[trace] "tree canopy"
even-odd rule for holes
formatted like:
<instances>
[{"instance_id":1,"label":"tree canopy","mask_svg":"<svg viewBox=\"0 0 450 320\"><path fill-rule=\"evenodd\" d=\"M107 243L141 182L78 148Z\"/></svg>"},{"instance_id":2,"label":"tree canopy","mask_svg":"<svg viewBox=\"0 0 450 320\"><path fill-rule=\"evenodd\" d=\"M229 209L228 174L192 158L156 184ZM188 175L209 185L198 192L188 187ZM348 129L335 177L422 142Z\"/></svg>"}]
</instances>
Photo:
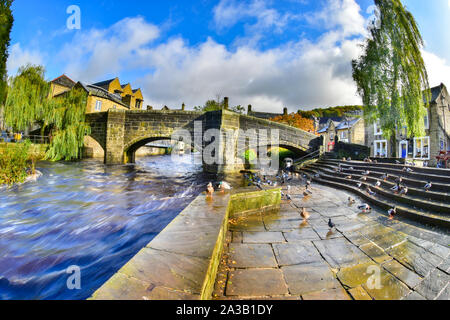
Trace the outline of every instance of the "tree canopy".
<instances>
[{"instance_id":1,"label":"tree canopy","mask_svg":"<svg viewBox=\"0 0 450 320\"><path fill-rule=\"evenodd\" d=\"M13 0L0 0L0 108L4 102L6 97L7 89L7 68L8 50L10 43L10 33L13 25L14 19L12 14L11 7Z\"/></svg>"},{"instance_id":2,"label":"tree canopy","mask_svg":"<svg viewBox=\"0 0 450 320\"><path fill-rule=\"evenodd\" d=\"M194 107L194 110L199 111L205 112L214 111L220 110L224 108L225 104L224 100L220 101L220 99L219 98L219 102L215 100L208 100L205 104L204 106L198 106ZM245 112L245 108L244 108L240 105L230 108L229 110L236 112L241 114Z\"/></svg>"},{"instance_id":3,"label":"tree canopy","mask_svg":"<svg viewBox=\"0 0 450 320\"><path fill-rule=\"evenodd\" d=\"M5 123L16 130L23 131L35 124L40 124L42 135L45 131L50 132L50 145L46 155L47 159L55 161L62 160L71 160L78 159L80 155L80 150L83 146L84 142L84 137L90 133L90 128L85 122L85 115L87 94L81 89L74 89L63 95L57 98L50 98L50 85L45 79L45 69L41 66L36 66L28 65L20 68L17 75L10 79L10 86L6 100L5 107Z\"/></svg>"},{"instance_id":4,"label":"tree canopy","mask_svg":"<svg viewBox=\"0 0 450 320\"><path fill-rule=\"evenodd\" d=\"M291 113L293 114L283 115L279 116L272 119L269 119L272 121L289 125L305 131L312 132L314 132L314 121L310 119L302 117L302 116L297 113Z\"/></svg>"},{"instance_id":5,"label":"tree canopy","mask_svg":"<svg viewBox=\"0 0 450 320\"><path fill-rule=\"evenodd\" d=\"M381 127L386 138L395 138L396 129L407 125L409 136L422 136L424 132L424 119L430 98L428 77L424 61L421 54L421 49L424 43L417 24L412 14L407 11L400 0L374 0L379 12L379 21L368 27L369 35L363 47L363 54L359 59L352 62L353 70L353 77L356 83L365 107L365 116L370 124L379 119Z\"/></svg>"}]
</instances>

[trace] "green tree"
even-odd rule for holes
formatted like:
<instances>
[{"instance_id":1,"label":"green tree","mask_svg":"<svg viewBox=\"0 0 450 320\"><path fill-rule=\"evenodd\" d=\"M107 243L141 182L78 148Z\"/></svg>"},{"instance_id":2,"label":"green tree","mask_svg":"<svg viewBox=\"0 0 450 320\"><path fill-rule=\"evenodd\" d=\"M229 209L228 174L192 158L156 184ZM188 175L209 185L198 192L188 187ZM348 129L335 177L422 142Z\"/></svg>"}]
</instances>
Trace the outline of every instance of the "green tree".
<instances>
[{"instance_id":1,"label":"green tree","mask_svg":"<svg viewBox=\"0 0 450 320\"><path fill-rule=\"evenodd\" d=\"M33 124L40 124L42 136L46 132L50 132L51 139L49 148L46 155L46 158L53 161L78 159L80 155L80 150L84 143L84 137L90 133L90 129L85 120L86 101L87 97L86 93L80 89L73 89L66 94L57 98L51 99L49 95L50 84L45 80L45 69L41 66L36 66L28 65L19 69L18 75L10 79L10 86L5 105L5 123L17 130L23 131Z\"/></svg>"},{"instance_id":2,"label":"green tree","mask_svg":"<svg viewBox=\"0 0 450 320\"><path fill-rule=\"evenodd\" d=\"M430 98L428 77L424 61L421 54L421 49L424 43L413 15L407 11L400 0L374 0L379 12L379 19L376 24L369 26L368 30L370 35L363 47L363 54L359 59L352 62L353 70L353 77L356 83L365 107L365 116L369 123L379 120L385 137L395 142L396 129L408 125L409 136L422 136L424 132L424 119ZM391 143L394 154L396 143ZM424 99L424 89L426 93Z\"/></svg>"},{"instance_id":3,"label":"green tree","mask_svg":"<svg viewBox=\"0 0 450 320\"><path fill-rule=\"evenodd\" d=\"M11 7L13 0L0 0L0 125L2 125L2 117L3 105L5 101L7 92L7 68L8 50L10 43L10 35L14 20L11 9Z\"/></svg>"}]
</instances>

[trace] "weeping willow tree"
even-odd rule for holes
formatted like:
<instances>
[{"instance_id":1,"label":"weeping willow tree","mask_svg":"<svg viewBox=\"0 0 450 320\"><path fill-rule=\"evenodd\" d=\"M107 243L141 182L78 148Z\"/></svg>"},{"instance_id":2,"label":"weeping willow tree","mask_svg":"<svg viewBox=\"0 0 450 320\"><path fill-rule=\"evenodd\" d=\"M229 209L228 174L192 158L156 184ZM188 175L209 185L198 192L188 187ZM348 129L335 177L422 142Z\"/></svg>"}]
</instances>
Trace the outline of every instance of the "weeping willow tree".
<instances>
[{"instance_id":1,"label":"weeping willow tree","mask_svg":"<svg viewBox=\"0 0 450 320\"><path fill-rule=\"evenodd\" d=\"M46 132L50 132L50 144L46 154L46 159L54 161L65 160L73 160L80 158L80 151L84 143L84 137L90 133L90 128L85 121L85 115L87 94L81 89L73 89L64 95L54 99L50 98L50 85L45 79L45 69L41 66L36 66L28 65L19 69L18 75L10 79L10 86L5 105L5 123L16 130L23 131L32 125L37 124L41 127L41 136Z\"/></svg>"},{"instance_id":2,"label":"weeping willow tree","mask_svg":"<svg viewBox=\"0 0 450 320\"><path fill-rule=\"evenodd\" d=\"M424 136L424 118L430 99L428 76L423 58L421 53L424 43L416 22L412 14L407 11L400 0L374 0L379 12L379 20L368 28L369 36L363 47L363 54L359 59L352 62L353 70L353 76L358 88L358 92L361 96L365 107L365 117L369 124L379 120L384 136L391 141L392 153L395 154L396 142L396 130L408 126L408 137Z\"/></svg>"},{"instance_id":3,"label":"weeping willow tree","mask_svg":"<svg viewBox=\"0 0 450 320\"><path fill-rule=\"evenodd\" d=\"M11 7L13 0L0 0L0 129L3 125L2 121L3 105L6 99L7 89L7 70L6 65L8 57L8 48L10 44L10 35L14 20L12 13Z\"/></svg>"}]
</instances>

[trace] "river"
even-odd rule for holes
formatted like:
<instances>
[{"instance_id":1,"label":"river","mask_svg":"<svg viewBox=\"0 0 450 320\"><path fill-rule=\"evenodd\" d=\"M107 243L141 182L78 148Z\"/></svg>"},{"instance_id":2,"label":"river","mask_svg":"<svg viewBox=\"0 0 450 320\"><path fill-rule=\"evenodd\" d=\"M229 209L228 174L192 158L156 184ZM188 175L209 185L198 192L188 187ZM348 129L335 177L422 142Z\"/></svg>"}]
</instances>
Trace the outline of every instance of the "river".
<instances>
[{"instance_id":1,"label":"river","mask_svg":"<svg viewBox=\"0 0 450 320\"><path fill-rule=\"evenodd\" d=\"M172 162L170 156L140 158L135 165L115 166L105 166L101 161L93 160L69 163L39 163L38 168L44 175L36 182L9 189L0 189L0 299L56 299L61 300L86 299L161 231L204 189L207 183L214 178L203 173L201 166L192 162L181 164ZM81 290L69 290L66 283L71 274L66 273L69 266L79 266L81 270Z\"/></svg>"}]
</instances>

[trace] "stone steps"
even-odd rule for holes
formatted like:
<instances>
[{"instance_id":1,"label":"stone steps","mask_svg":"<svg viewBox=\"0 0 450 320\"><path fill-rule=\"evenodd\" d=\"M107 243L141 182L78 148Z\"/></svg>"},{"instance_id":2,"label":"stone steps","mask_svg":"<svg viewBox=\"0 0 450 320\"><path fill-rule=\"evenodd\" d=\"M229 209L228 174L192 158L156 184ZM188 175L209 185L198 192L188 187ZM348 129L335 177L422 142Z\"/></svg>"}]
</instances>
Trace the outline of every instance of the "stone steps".
<instances>
[{"instance_id":1,"label":"stone steps","mask_svg":"<svg viewBox=\"0 0 450 320\"><path fill-rule=\"evenodd\" d=\"M357 195L369 203L378 207L386 211L395 206L397 207L397 217L401 217L429 225L432 227L441 227L446 229L450 229L450 217L436 214L427 210L418 210L413 208L402 202L396 201L395 199L387 197L388 192L381 192L383 196L371 196L357 187L349 184L345 179L341 179L322 173L319 179L314 177L315 173L320 173L320 170L307 166L299 171L306 174L315 182L335 188L349 191ZM380 190L373 190L376 192L380 192Z\"/></svg>"},{"instance_id":2,"label":"stone steps","mask_svg":"<svg viewBox=\"0 0 450 320\"><path fill-rule=\"evenodd\" d=\"M330 179L339 183L349 184L356 187L358 183L362 183L362 187L361 190L364 191L368 187L378 195L391 199L397 202L402 203L406 205L412 206L418 209L422 209L428 211L438 212L439 213L450 217L450 206L446 203L429 200L425 200L421 198L418 199L410 196L402 196L395 194L392 190L384 188L378 188L367 182L363 182L357 179L350 180L340 176L330 170L327 170L317 165L312 165L309 167L315 169L328 176ZM374 179L375 183L378 179ZM357 178L356 176L353 178Z\"/></svg>"},{"instance_id":3,"label":"stone steps","mask_svg":"<svg viewBox=\"0 0 450 320\"><path fill-rule=\"evenodd\" d=\"M420 177L409 174L400 170L385 169L381 167L374 167L369 164L358 162L359 163L351 162L345 162L325 160L321 160L316 163L323 165L329 166L334 169L340 164L345 172L348 174L356 174L361 173L367 170L371 172L371 176L380 177L384 174L394 175L396 177L402 177L409 188L410 187L421 189L430 181L433 183L432 191L450 195L450 182L444 182L447 180L447 176L425 175ZM450 171L446 170L445 174L450 174ZM349 170L350 166L354 168L354 170Z\"/></svg>"},{"instance_id":4,"label":"stone steps","mask_svg":"<svg viewBox=\"0 0 450 320\"><path fill-rule=\"evenodd\" d=\"M321 162L337 165L339 164L362 168L365 170L380 170L387 173L399 175L404 177L426 182L430 181L438 183L447 184L447 188L450 183L450 170L444 169L413 167L409 166L393 164L380 164L368 163L357 161L345 161L326 159L328 160L322 160ZM406 172L402 172L403 168L411 168L414 172L410 173Z\"/></svg>"},{"instance_id":5,"label":"stone steps","mask_svg":"<svg viewBox=\"0 0 450 320\"><path fill-rule=\"evenodd\" d=\"M408 187L408 196L415 196L428 201L433 201L444 206L450 206L450 194L441 192L429 191L428 192L423 189L424 183L420 182L413 182L406 179L402 182ZM338 177L346 178L349 175L353 176L351 180L347 179L345 180L349 181L362 182L359 180L362 176L363 170L353 170L345 169L343 173L338 173L334 171L335 167L327 165L321 164L315 164L314 167L328 169L330 173ZM381 181L381 188L391 191L391 188L396 185L395 178L391 177L385 181L381 179L383 172L375 172L371 171L371 174L367 178L367 183L371 183L374 185L377 181ZM446 186L442 184L442 188L445 188ZM414 187L419 186L421 187Z\"/></svg>"}]
</instances>

